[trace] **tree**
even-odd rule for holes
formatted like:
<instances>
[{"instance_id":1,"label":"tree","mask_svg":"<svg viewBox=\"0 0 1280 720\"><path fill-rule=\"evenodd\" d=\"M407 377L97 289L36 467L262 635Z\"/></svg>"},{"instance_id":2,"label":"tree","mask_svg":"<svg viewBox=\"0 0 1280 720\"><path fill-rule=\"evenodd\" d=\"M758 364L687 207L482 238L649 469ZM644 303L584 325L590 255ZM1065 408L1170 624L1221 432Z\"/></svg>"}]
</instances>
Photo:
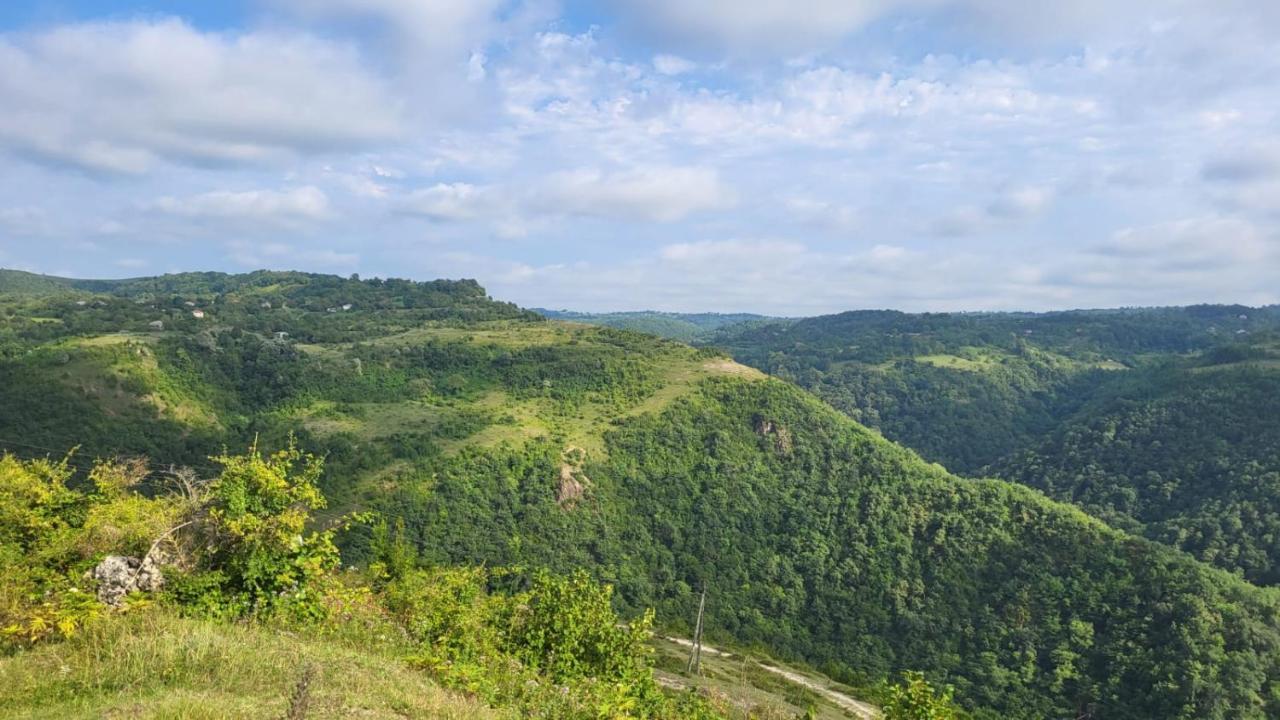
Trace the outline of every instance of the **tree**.
<instances>
[{"instance_id":1,"label":"tree","mask_svg":"<svg viewBox=\"0 0 1280 720\"><path fill-rule=\"evenodd\" d=\"M948 686L940 692L936 691L920 672L909 671L904 673L901 682L890 689L890 698L884 709L884 720L955 720L958 716L957 709L952 700L952 689Z\"/></svg>"}]
</instances>

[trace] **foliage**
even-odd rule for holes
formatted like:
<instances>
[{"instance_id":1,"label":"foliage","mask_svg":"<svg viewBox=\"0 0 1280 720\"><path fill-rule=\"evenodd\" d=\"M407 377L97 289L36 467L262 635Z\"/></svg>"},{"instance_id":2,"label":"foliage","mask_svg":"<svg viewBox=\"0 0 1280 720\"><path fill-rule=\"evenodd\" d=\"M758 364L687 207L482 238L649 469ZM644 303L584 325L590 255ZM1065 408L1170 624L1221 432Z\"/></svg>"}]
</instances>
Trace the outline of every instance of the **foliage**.
<instances>
[{"instance_id":1,"label":"foliage","mask_svg":"<svg viewBox=\"0 0 1280 720\"><path fill-rule=\"evenodd\" d=\"M616 681L615 665L575 659L615 681L580 680L550 652L568 645L609 657L627 638L579 628L599 626L606 601L568 586L561 601L581 609L579 622L562 628L553 613L535 617L534 577L444 567L545 567L563 579L582 568L617 590L607 600L621 617L641 617L648 607L663 626L683 632L696 613L697 587L708 586L708 634L803 659L864 688L905 669L920 669L929 683L954 685L956 702L979 718L1263 718L1280 714L1280 598L1125 531L1162 527L1161 505L1181 513L1207 485L1172 503L1154 492L1110 489L1088 505L1116 528L1010 482L961 480L876 436L784 383L755 381L738 366L633 332L555 325L492 305L478 288L449 286L435 305L404 301L418 291L351 280L269 275L252 279L196 276L131 285L139 292L97 286L84 307L68 296L21 296L0 310L0 369L22 386L1 391L22 403L8 415L0 402L0 440L74 444L81 415L95 455L151 445L165 462L210 445L245 443L257 432L273 447L297 430L298 447L327 458L325 473L296 470L335 502L333 512L292 497L287 503L319 516L372 505L403 531L352 532L342 541L347 562L374 561L369 596L297 564L292 545L254 540L175 579L171 597L185 607L250 609L302 594L312 626L386 600L413 640L421 665L454 685L508 699L524 710L590 711L574 697L646 708L642 685ZM738 356L811 387L896 438L920 438L931 460L949 455L971 469L1037 446L1065 421L1092 416L1120 419L1181 379L1203 376L1205 403L1136 417L1176 417L1212 407L1210 387L1268 388L1227 371L1223 362L1268 368L1265 331L1275 312L1242 308L1188 308L1047 315L917 316L869 312L822 322L763 323L728 344ZM1269 468L1250 469L1243 454L1219 453L1259 492L1226 494L1254 504L1210 559L1260 547L1244 542L1253 512L1265 513ZM1265 410L1268 390L1252 405L1227 390L1217 409L1247 408L1219 428L1200 425L1207 444L1186 444L1212 454ZM111 322L130 330L163 306L175 323L147 340L102 335ZM1252 339L1248 352L1222 351L1222 337L1247 321ZM344 292L366 292L350 311L327 312ZM186 301L210 307L210 324L188 319ZM558 701L556 673L579 690ZM273 519L281 506L266 503L248 513ZM1058 487L1074 490L1066 463ZM1234 445L1253 455L1267 443Z\"/></svg>"},{"instance_id":2,"label":"foliage","mask_svg":"<svg viewBox=\"0 0 1280 720\"><path fill-rule=\"evenodd\" d=\"M952 690L946 687L940 692L935 690L920 672L906 672L900 682L892 687L889 692L889 701L884 708L884 720L954 720L958 717L957 710L952 701Z\"/></svg>"},{"instance_id":3,"label":"foliage","mask_svg":"<svg viewBox=\"0 0 1280 720\"><path fill-rule=\"evenodd\" d=\"M163 501L147 499L128 490L140 480L144 469L138 464L97 464L90 473L86 489L74 489L68 486L71 470L67 460L22 462L9 455L0 456L0 650L10 650L56 637L69 638L102 615L103 608L81 576L103 555L112 552L143 554L151 541L175 515L175 507Z\"/></svg>"},{"instance_id":4,"label":"foliage","mask_svg":"<svg viewBox=\"0 0 1280 720\"><path fill-rule=\"evenodd\" d=\"M222 591L232 611L268 613L282 610L298 618L319 618L322 613L322 597L317 587L339 564L339 554L333 542L334 530L307 531L312 511L325 507L325 500L315 484L322 470L322 461L291 446L265 457L254 446L247 455L216 457L224 470L208 487L207 518L202 530L211 537L213 550L204 560L204 566L220 575Z\"/></svg>"},{"instance_id":5,"label":"foliage","mask_svg":"<svg viewBox=\"0 0 1280 720\"><path fill-rule=\"evenodd\" d=\"M448 686L466 690L498 706L514 707L527 717L593 718L634 717L685 717L708 711L690 697L676 702L661 693L653 680L650 657L651 613L623 625L611 604L612 589L591 581L584 571L561 577L541 570L527 577L523 573L470 567L413 571L391 583L387 590L388 605L421 647L413 660ZM509 585L526 580L529 588L521 591L492 590L493 585Z\"/></svg>"},{"instance_id":6,"label":"foliage","mask_svg":"<svg viewBox=\"0 0 1280 720\"><path fill-rule=\"evenodd\" d=\"M559 310L538 309L534 311L551 319L599 325L645 333L683 342L693 342L707 338L713 333L727 327L747 323L756 323L768 320L765 316L743 313L724 314L720 313L678 313L647 311L603 313L588 313Z\"/></svg>"}]
</instances>

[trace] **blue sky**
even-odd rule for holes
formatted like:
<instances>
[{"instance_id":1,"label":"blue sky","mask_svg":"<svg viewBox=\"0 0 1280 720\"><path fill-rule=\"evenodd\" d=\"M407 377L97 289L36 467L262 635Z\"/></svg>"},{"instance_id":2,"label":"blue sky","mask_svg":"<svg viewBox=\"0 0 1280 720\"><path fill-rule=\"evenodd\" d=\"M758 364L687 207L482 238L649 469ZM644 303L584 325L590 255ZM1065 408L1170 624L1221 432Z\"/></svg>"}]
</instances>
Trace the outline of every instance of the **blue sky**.
<instances>
[{"instance_id":1,"label":"blue sky","mask_svg":"<svg viewBox=\"0 0 1280 720\"><path fill-rule=\"evenodd\" d=\"M1280 303L1280 6L1249 0L1081 0L1050 9L1020 0L243 0L224 2L40 0L0 5L0 266L84 277L118 277L197 269L291 268L367 276L476 277L498 297L529 305L601 310L648 308L806 314L872 307L924 310L1041 309L1210 302Z\"/></svg>"}]
</instances>

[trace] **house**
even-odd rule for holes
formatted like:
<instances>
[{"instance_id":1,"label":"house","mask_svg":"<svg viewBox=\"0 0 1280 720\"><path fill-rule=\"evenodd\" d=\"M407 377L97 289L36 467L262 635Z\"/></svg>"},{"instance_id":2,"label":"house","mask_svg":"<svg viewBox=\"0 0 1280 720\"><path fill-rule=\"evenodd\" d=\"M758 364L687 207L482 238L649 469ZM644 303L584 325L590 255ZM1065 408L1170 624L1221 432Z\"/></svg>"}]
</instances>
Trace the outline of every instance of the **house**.
<instances>
[{"instance_id":1,"label":"house","mask_svg":"<svg viewBox=\"0 0 1280 720\"><path fill-rule=\"evenodd\" d=\"M163 330L164 326L163 321L159 320L149 322L149 328L154 331L159 331Z\"/></svg>"},{"instance_id":2,"label":"house","mask_svg":"<svg viewBox=\"0 0 1280 720\"><path fill-rule=\"evenodd\" d=\"M87 305L87 301L83 300L79 300L81 301L76 301L76 305L78 306L82 306L82 307Z\"/></svg>"},{"instance_id":3,"label":"house","mask_svg":"<svg viewBox=\"0 0 1280 720\"><path fill-rule=\"evenodd\" d=\"M263 309L272 309L272 304L268 301L264 301L259 305Z\"/></svg>"},{"instance_id":4,"label":"house","mask_svg":"<svg viewBox=\"0 0 1280 720\"><path fill-rule=\"evenodd\" d=\"M185 300L184 305L188 307L195 307L195 303L192 301L186 301Z\"/></svg>"},{"instance_id":5,"label":"house","mask_svg":"<svg viewBox=\"0 0 1280 720\"><path fill-rule=\"evenodd\" d=\"M204 310L197 309L192 311L192 316L197 319L203 319L205 316Z\"/></svg>"},{"instance_id":6,"label":"house","mask_svg":"<svg viewBox=\"0 0 1280 720\"><path fill-rule=\"evenodd\" d=\"M284 341L288 339L290 333L283 331L277 331L273 334L275 340L280 341Z\"/></svg>"},{"instance_id":7,"label":"house","mask_svg":"<svg viewBox=\"0 0 1280 720\"><path fill-rule=\"evenodd\" d=\"M326 309L326 312L331 313L336 313L339 309L335 307L330 307Z\"/></svg>"},{"instance_id":8,"label":"house","mask_svg":"<svg viewBox=\"0 0 1280 720\"><path fill-rule=\"evenodd\" d=\"M351 310L353 306L351 303L347 303L342 305L341 308L343 311L347 311Z\"/></svg>"}]
</instances>

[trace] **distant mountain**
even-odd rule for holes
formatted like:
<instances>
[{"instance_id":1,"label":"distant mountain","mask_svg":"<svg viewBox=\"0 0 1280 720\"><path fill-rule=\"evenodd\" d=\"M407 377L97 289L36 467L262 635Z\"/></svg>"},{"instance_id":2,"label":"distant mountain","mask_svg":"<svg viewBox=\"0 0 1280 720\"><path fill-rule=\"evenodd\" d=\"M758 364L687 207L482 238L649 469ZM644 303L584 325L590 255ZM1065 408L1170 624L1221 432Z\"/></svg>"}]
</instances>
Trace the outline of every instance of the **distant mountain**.
<instances>
[{"instance_id":1,"label":"distant mountain","mask_svg":"<svg viewBox=\"0 0 1280 720\"><path fill-rule=\"evenodd\" d=\"M711 333L725 327L767 320L779 320L765 316L746 313L676 313L652 311L642 311L603 313L593 313L533 308L534 312L553 319L605 326L642 332L685 342L694 342L706 338Z\"/></svg>"}]
</instances>

